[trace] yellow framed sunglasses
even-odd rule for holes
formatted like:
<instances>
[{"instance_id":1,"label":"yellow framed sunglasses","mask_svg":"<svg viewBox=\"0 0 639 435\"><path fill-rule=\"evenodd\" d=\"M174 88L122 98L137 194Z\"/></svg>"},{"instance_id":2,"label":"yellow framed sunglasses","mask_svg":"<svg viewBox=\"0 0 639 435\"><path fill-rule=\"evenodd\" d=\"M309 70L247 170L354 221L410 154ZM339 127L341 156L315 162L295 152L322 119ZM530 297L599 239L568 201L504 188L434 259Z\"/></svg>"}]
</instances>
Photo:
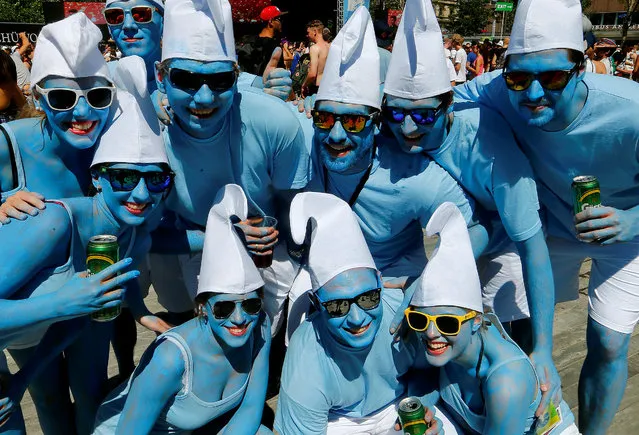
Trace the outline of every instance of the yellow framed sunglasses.
<instances>
[{"instance_id":1,"label":"yellow framed sunglasses","mask_svg":"<svg viewBox=\"0 0 639 435\"><path fill-rule=\"evenodd\" d=\"M441 334L452 336L458 335L461 329L463 323L476 317L479 313L475 311L471 311L465 315L454 315L450 314L436 315L433 316L408 308L404 312L405 317L410 328L418 332L422 332L427 330L431 321L434 322L435 326Z\"/></svg>"}]
</instances>

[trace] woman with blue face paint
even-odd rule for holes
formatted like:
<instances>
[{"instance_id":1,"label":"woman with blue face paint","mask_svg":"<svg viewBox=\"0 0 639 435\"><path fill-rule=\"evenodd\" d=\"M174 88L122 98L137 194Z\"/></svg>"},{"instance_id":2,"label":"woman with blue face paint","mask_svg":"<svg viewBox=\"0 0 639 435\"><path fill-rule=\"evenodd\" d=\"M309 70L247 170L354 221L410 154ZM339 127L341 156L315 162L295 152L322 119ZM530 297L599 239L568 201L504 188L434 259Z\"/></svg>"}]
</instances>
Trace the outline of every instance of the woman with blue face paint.
<instances>
[{"instance_id":1,"label":"woman with blue face paint","mask_svg":"<svg viewBox=\"0 0 639 435\"><path fill-rule=\"evenodd\" d=\"M1 288L13 289L16 298L44 298L57 291L74 272L85 269L87 244L92 236L106 234L117 235L121 256L139 261L150 248L150 230L155 226L153 217L162 214L158 207L173 183L159 126L154 117L154 111L145 93L135 96L121 90L113 121L103 135L92 163L93 184L98 192L93 198L78 197L53 202L37 217L3 226L0 231L7 236L6 246L13 246L17 254L8 257L20 262L21 267L16 269L16 263L9 261L2 267L8 268L2 275L7 282ZM111 323L92 322L87 318L81 329L75 323L62 344L57 345L57 357L45 367L37 377L31 380L29 387L44 433L90 433L100 400L105 392ZM37 355L37 345L51 322L40 322L36 328L28 329L14 337L7 344L8 350L21 368ZM126 299L131 307L141 303L133 281ZM75 424L69 394L70 388L75 400ZM126 274L127 279L138 277L137 271ZM121 291L111 297L119 302ZM37 246L36 251L28 250L24 246ZM131 142L122 143L122 137L127 137ZM76 292L82 290L76 281ZM147 124L149 118L155 123Z\"/></svg>"},{"instance_id":2,"label":"woman with blue face paint","mask_svg":"<svg viewBox=\"0 0 639 435\"><path fill-rule=\"evenodd\" d=\"M536 187L530 164L520 151L504 119L492 110L472 103L456 102L454 106L445 61L435 62L431 60L445 58L441 40L441 32L430 0L408 0L395 41L393 54L385 88L385 99L382 106L384 139L379 142L411 154L427 154L451 174L490 216L492 223L491 239L480 260L485 308L493 312L505 323L516 342L529 353L542 377L542 384L549 389L540 406L539 413L550 399L559 400L561 381L552 361L552 312L546 308L554 306L554 289L550 259L542 230ZM530 318L532 317L532 344Z\"/></svg>"},{"instance_id":3,"label":"woman with blue face paint","mask_svg":"<svg viewBox=\"0 0 639 435\"><path fill-rule=\"evenodd\" d=\"M540 416L536 414L542 395L540 384L533 365L526 355L507 335L496 317L491 314L483 315L481 287L466 226L459 210L451 203L446 203L436 211L426 229L428 236L440 235L439 244L417 283L417 289L405 314L407 323L425 347L425 356L430 365L440 367L439 390L443 405L467 433L487 435L516 434L579 434L569 407L565 402L549 403Z\"/></svg>"},{"instance_id":4,"label":"woman with blue face paint","mask_svg":"<svg viewBox=\"0 0 639 435\"><path fill-rule=\"evenodd\" d=\"M558 302L578 298L579 268L586 257L593 259L589 287L589 316L587 332L588 353L581 373L579 385L579 427L586 434L603 433L610 425L623 396L627 379L629 338L639 319L639 196L637 192L639 128L636 115L639 87L634 83L602 75L583 72L583 40L580 2L576 0L527 1L519 3L504 70L482 76L455 91L461 98L479 101L501 112L510 124L537 177L540 201L546 213L548 242ZM571 186L574 176L593 175L599 180L602 207L590 208L574 214Z\"/></svg>"},{"instance_id":5,"label":"woman with blue face paint","mask_svg":"<svg viewBox=\"0 0 639 435\"><path fill-rule=\"evenodd\" d=\"M197 299L200 316L159 336L145 353L131 378L110 394L100 408L93 433L97 435L112 434L187 434L206 425L207 433L234 434L266 434L271 432L260 424L266 394L270 340L270 327L268 319L262 309L262 290L264 282L242 242L235 227L237 221L246 219L248 211L247 200L241 188L236 185L227 185L219 191L209 215Z\"/></svg>"},{"instance_id":6,"label":"woman with blue face paint","mask_svg":"<svg viewBox=\"0 0 639 435\"><path fill-rule=\"evenodd\" d=\"M394 435L404 433L396 430L397 404L405 396L418 396L427 408L428 434L457 433L455 428L442 413L433 406L438 396L433 390L437 377L426 366L422 348L414 338L396 343L386 331L404 293L398 289L385 289L355 215L347 203L333 195L309 192L297 195L292 202L290 220L295 242L308 244L308 256L305 262L312 286L311 298L315 311L294 333L285 357L274 429L279 434L331 435L362 434ZM433 419L433 412L439 420Z\"/></svg>"},{"instance_id":7,"label":"woman with blue face paint","mask_svg":"<svg viewBox=\"0 0 639 435\"><path fill-rule=\"evenodd\" d=\"M171 166L176 173L176 186L166 205L176 216L174 224L163 227L154 236L153 252L170 255L151 256L151 270L166 271L183 278L183 283L172 286L155 287L161 304L172 313L193 313L193 299L197 285L196 278L200 266L203 235L208 211L215 192L225 184L236 183L242 186L249 200L249 217L273 216L279 219L279 230L287 234L288 209L292 196L306 185L309 171L308 153L299 123L284 103L257 92L238 90L236 58L230 4L225 0L169 0L166 5L165 30L163 40L163 61L156 65L159 89L166 94L174 114L174 121L164 132ZM252 255L274 255L272 267L263 270L265 281L265 311L273 318L280 318L286 296L296 270L287 253L285 243L279 243L279 232L274 227L262 228L244 221L241 225ZM202 45L202 37L211 43ZM274 328L280 323L275 319Z\"/></svg>"},{"instance_id":8,"label":"woman with blue face paint","mask_svg":"<svg viewBox=\"0 0 639 435\"><path fill-rule=\"evenodd\" d=\"M35 215L44 205L41 195L22 202L22 192L26 190L37 192L52 198L61 198L86 195L91 183L88 171L95 149L95 144L108 121L115 92L107 66L96 45L102 38L100 31L83 13L78 13L64 20L45 26L40 34L34 57L31 75L35 105L43 111L45 118L30 118L3 124L0 134L0 186L3 224L8 222L7 215L15 218L26 219L27 213ZM26 212L21 213L16 207Z\"/></svg>"}]
</instances>

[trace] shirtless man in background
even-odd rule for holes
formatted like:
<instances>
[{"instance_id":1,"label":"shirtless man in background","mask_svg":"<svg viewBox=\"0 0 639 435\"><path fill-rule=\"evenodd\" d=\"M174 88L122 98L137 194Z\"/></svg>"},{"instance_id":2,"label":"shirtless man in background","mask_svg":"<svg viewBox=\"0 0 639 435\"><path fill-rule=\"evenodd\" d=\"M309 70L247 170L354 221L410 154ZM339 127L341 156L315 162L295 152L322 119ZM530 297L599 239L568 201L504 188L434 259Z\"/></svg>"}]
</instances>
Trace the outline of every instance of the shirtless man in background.
<instances>
[{"instance_id":1,"label":"shirtless man in background","mask_svg":"<svg viewBox=\"0 0 639 435\"><path fill-rule=\"evenodd\" d=\"M307 77L303 87L303 95L309 96L317 93L322 77L330 45L324 38L323 33L325 27L322 22L318 20L313 20L307 26L307 37L313 44L310 48L310 57L311 59Z\"/></svg>"}]
</instances>

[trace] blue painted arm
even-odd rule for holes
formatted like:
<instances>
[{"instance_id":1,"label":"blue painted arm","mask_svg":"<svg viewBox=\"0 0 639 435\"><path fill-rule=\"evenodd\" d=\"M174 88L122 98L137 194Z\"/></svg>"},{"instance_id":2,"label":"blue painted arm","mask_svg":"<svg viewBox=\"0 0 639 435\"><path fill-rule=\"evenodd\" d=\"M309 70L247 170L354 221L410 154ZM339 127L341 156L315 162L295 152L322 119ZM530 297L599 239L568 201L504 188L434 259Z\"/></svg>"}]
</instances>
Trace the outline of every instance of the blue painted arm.
<instances>
[{"instance_id":1,"label":"blue painted arm","mask_svg":"<svg viewBox=\"0 0 639 435\"><path fill-rule=\"evenodd\" d=\"M179 349L172 343L166 341L161 343L154 349L150 347L146 352L153 352L148 361L146 354L140 363L143 367L134 378L115 433L119 435L137 435L150 433L154 425L168 401L182 389L182 377L185 369L183 358Z\"/></svg>"},{"instance_id":2,"label":"blue painted arm","mask_svg":"<svg viewBox=\"0 0 639 435\"><path fill-rule=\"evenodd\" d=\"M264 319L261 328L261 347L254 361L247 388L242 403L222 432L223 435L252 435L256 434L260 425L264 404L266 400L266 394L268 382L269 358L271 339L271 328L268 316L263 315Z\"/></svg>"},{"instance_id":3,"label":"blue painted arm","mask_svg":"<svg viewBox=\"0 0 639 435\"><path fill-rule=\"evenodd\" d=\"M465 82L464 84L453 87L454 97L455 101L468 101L479 102L495 109L495 108L490 105L490 98L487 86L494 80L499 80L501 75L502 70L495 70L481 75L470 81Z\"/></svg>"},{"instance_id":4,"label":"blue painted arm","mask_svg":"<svg viewBox=\"0 0 639 435\"><path fill-rule=\"evenodd\" d=\"M639 235L639 206L626 210L621 210L604 206L605 207L588 208L575 216L575 220L577 237L581 241L589 243L594 242L604 245L630 241Z\"/></svg>"},{"instance_id":5,"label":"blue painted arm","mask_svg":"<svg viewBox=\"0 0 639 435\"><path fill-rule=\"evenodd\" d=\"M555 300L555 290L550 258L543 232L539 230L534 236L525 241L516 243L521 259L527 298L530 311L533 333L533 352L530 357L538 374L543 388L545 392L539 410L545 409L550 399L555 403L561 403L561 380L552 359L552 351L553 341L552 337Z\"/></svg>"},{"instance_id":6,"label":"blue painted arm","mask_svg":"<svg viewBox=\"0 0 639 435\"><path fill-rule=\"evenodd\" d=\"M128 306L136 321L146 328L159 334L164 333L173 326L171 325L149 311L142 298L139 283L137 280L132 280L127 284L126 299Z\"/></svg>"},{"instance_id":7,"label":"blue painted arm","mask_svg":"<svg viewBox=\"0 0 639 435\"><path fill-rule=\"evenodd\" d=\"M470 239L473 252L475 259L479 258L485 250L488 244L490 236L488 231L485 225L481 223L477 223L468 227L468 232Z\"/></svg>"},{"instance_id":8,"label":"blue painted arm","mask_svg":"<svg viewBox=\"0 0 639 435\"><path fill-rule=\"evenodd\" d=\"M518 434L525 434L526 422L528 415L528 409L535 397L537 387L533 373L527 361L523 360L518 360L505 365L493 372L484 387L486 422L482 434L487 435Z\"/></svg>"},{"instance_id":9,"label":"blue painted arm","mask_svg":"<svg viewBox=\"0 0 639 435\"><path fill-rule=\"evenodd\" d=\"M203 250L204 238L204 232L197 230L179 230L174 228L160 227L152 233L152 241L151 252L159 254L184 254L201 252Z\"/></svg>"}]
</instances>

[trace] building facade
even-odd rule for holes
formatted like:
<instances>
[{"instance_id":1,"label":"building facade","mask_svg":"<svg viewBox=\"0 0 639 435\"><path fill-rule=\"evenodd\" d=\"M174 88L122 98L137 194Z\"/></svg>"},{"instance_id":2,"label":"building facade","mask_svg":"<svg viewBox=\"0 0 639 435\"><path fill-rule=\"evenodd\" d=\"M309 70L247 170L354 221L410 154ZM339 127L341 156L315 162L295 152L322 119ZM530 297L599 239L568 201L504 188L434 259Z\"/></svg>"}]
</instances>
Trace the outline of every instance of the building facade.
<instances>
[{"instance_id":1,"label":"building facade","mask_svg":"<svg viewBox=\"0 0 639 435\"><path fill-rule=\"evenodd\" d=\"M627 14L626 7L626 2L621 0L592 0L592 4L585 12L593 24L593 33L598 37L605 37L615 39L620 44L622 37L622 27L623 21ZM630 25L627 37L627 41L639 41L639 9L630 15Z\"/></svg>"}]
</instances>

